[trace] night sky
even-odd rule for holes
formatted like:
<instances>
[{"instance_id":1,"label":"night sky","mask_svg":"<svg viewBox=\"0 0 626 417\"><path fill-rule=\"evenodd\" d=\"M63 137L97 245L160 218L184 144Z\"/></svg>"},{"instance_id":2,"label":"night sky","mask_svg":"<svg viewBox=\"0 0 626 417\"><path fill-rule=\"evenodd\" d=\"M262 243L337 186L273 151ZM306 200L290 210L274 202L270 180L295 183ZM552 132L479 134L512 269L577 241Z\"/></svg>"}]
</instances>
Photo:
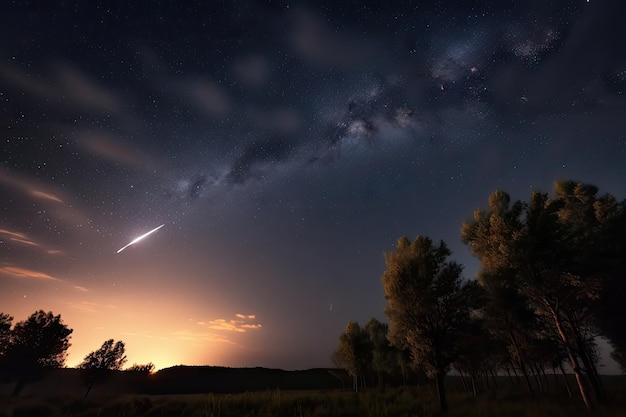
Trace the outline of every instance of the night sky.
<instances>
[{"instance_id":1,"label":"night sky","mask_svg":"<svg viewBox=\"0 0 626 417\"><path fill-rule=\"evenodd\" d=\"M158 369L178 364L275 367L292 370L332 365L329 358L348 320L364 323L372 316L384 321L384 253L394 250L397 237L424 235L447 243L471 280L479 267L460 240L460 226L498 188L526 200L534 189L550 193L555 180L570 179L591 183L623 200L626 196L626 27L619 1L583 0L498 2L462 1L332 2L247 1L161 2L1 2L0 17L0 309L20 321L40 308L60 315L73 332L67 365L74 366L110 337L127 343L128 364L153 362ZM116 254L124 245L161 225L160 229Z\"/></svg>"}]
</instances>

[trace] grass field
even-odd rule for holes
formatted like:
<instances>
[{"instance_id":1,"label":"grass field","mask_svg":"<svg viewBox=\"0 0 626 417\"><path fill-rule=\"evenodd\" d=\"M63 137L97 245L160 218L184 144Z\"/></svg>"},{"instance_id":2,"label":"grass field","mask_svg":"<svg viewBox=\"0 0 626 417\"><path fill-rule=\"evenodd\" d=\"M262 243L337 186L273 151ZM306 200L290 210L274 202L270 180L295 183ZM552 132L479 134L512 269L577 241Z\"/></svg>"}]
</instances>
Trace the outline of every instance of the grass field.
<instances>
[{"instance_id":1,"label":"grass field","mask_svg":"<svg viewBox=\"0 0 626 417\"><path fill-rule=\"evenodd\" d=\"M74 416L79 417L189 416L220 417L309 417L334 416L349 417L386 416L439 416L437 398L433 389L429 387L388 388L384 393L372 388L359 393L339 390L321 391L282 391L278 389L233 394L149 395L97 396L81 400L82 394L48 397L42 395L11 398L5 396L0 398L0 417ZM626 376L604 378L609 399L605 404L596 404L592 413L587 412L578 396L569 398L563 384L557 385L557 379L553 380L548 393L531 398L521 387L502 377L498 381L498 388L492 387L476 397L463 392L459 377L450 377L447 382L449 393L450 409L449 416L503 416L526 417L548 416L552 417L589 416L626 417Z\"/></svg>"}]
</instances>

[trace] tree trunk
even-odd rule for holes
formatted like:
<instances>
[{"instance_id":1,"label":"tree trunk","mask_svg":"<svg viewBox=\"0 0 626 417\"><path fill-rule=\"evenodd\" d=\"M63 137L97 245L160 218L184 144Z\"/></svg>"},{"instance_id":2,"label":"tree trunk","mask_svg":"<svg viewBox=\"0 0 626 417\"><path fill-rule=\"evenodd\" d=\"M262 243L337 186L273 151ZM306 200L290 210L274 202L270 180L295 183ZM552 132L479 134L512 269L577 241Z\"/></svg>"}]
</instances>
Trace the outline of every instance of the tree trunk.
<instances>
[{"instance_id":1,"label":"tree trunk","mask_svg":"<svg viewBox=\"0 0 626 417\"><path fill-rule=\"evenodd\" d=\"M521 370L525 380L527 388L528 391L531 396L534 396L534 392L532 388L532 384L531 383L530 378L526 369L526 367L522 361L520 361L520 370Z\"/></svg>"},{"instance_id":2,"label":"tree trunk","mask_svg":"<svg viewBox=\"0 0 626 417\"><path fill-rule=\"evenodd\" d=\"M440 410L443 415L447 415L448 409L447 397L446 396L444 381L445 374L439 372L436 376L436 384L438 397L440 406Z\"/></svg>"},{"instance_id":3,"label":"tree trunk","mask_svg":"<svg viewBox=\"0 0 626 417\"><path fill-rule=\"evenodd\" d=\"M542 381L540 373L539 368L536 364L532 368L533 373L540 392L545 394L545 388Z\"/></svg>"},{"instance_id":4,"label":"tree trunk","mask_svg":"<svg viewBox=\"0 0 626 417\"><path fill-rule=\"evenodd\" d=\"M546 375L546 371L543 367L543 366L538 369L541 371L541 376L543 380L543 384L546 388L546 392L548 392L548 387L550 386L550 382L548 380L548 376Z\"/></svg>"},{"instance_id":5,"label":"tree trunk","mask_svg":"<svg viewBox=\"0 0 626 417\"><path fill-rule=\"evenodd\" d=\"M513 384L513 380L510 369L507 365L506 368L505 368L508 375L509 381L512 385Z\"/></svg>"},{"instance_id":6,"label":"tree trunk","mask_svg":"<svg viewBox=\"0 0 626 417\"><path fill-rule=\"evenodd\" d=\"M89 382L88 386L87 387L86 393L85 393L83 398L86 398L90 392L94 384L94 382Z\"/></svg>"},{"instance_id":7,"label":"tree trunk","mask_svg":"<svg viewBox=\"0 0 626 417\"><path fill-rule=\"evenodd\" d=\"M469 392L468 386L467 386L464 374L462 372L460 369L456 368L460 375L464 392Z\"/></svg>"},{"instance_id":8,"label":"tree trunk","mask_svg":"<svg viewBox=\"0 0 626 417\"><path fill-rule=\"evenodd\" d=\"M476 378L474 373L472 373L471 376L472 388L473 392L473 396L476 397L477 395Z\"/></svg>"},{"instance_id":9,"label":"tree trunk","mask_svg":"<svg viewBox=\"0 0 626 417\"><path fill-rule=\"evenodd\" d=\"M518 386L521 385L519 376L515 368L514 364L512 364L512 368L511 368L515 377L515 379L517 383Z\"/></svg>"},{"instance_id":10,"label":"tree trunk","mask_svg":"<svg viewBox=\"0 0 626 417\"><path fill-rule=\"evenodd\" d=\"M569 396L571 399L572 395L571 388L570 388L567 376L563 367L562 364L559 364L559 367L563 376L563 377L566 387Z\"/></svg>"},{"instance_id":11,"label":"tree trunk","mask_svg":"<svg viewBox=\"0 0 626 417\"><path fill-rule=\"evenodd\" d=\"M494 369L490 369L489 371L491 375L493 383L494 389L496 389L498 388L497 383L496 376L493 370Z\"/></svg>"},{"instance_id":12,"label":"tree trunk","mask_svg":"<svg viewBox=\"0 0 626 417\"><path fill-rule=\"evenodd\" d=\"M522 357L519 346L515 337L511 334L511 340L515 349L515 350L519 364L520 369L524 377L526 384L527 389L530 395L534 397L534 394L530 380L527 371L526 367L525 362Z\"/></svg>"},{"instance_id":13,"label":"tree trunk","mask_svg":"<svg viewBox=\"0 0 626 417\"><path fill-rule=\"evenodd\" d=\"M559 335L564 345L565 345L570 364L574 373L581 396L585 405L588 410L592 409L587 390L585 386L581 369L577 358L571 347L566 334L564 332L560 318L557 312L552 309L551 312Z\"/></svg>"},{"instance_id":14,"label":"tree trunk","mask_svg":"<svg viewBox=\"0 0 626 417\"><path fill-rule=\"evenodd\" d=\"M591 385L591 388L597 400L601 402L604 401L605 397L604 389L600 380L599 376L597 372L597 368L590 355L589 350L580 339L580 336L577 336L577 340L579 355L587 374L589 380Z\"/></svg>"}]
</instances>

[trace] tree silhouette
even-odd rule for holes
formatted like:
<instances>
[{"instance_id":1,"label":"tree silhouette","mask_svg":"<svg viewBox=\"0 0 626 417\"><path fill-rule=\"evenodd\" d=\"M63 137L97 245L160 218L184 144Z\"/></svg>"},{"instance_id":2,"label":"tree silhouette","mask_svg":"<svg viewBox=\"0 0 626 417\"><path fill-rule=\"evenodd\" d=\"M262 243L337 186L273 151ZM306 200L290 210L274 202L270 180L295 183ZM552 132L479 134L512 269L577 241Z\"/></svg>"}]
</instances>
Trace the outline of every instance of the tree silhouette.
<instances>
[{"instance_id":1,"label":"tree silhouette","mask_svg":"<svg viewBox=\"0 0 626 417\"><path fill-rule=\"evenodd\" d=\"M409 348L414 359L426 372L429 377L435 378L441 411L446 414L448 407L444 384L444 378L451 364L459 355L461 341L459 336L470 320L470 303L474 286L461 277L462 266L446 259L452 254L443 241L436 245L427 237L417 236L412 243L407 237L399 238L395 252L385 254L386 268L382 278L386 298L388 303L385 310L390 322L389 340L400 349Z\"/></svg>"},{"instance_id":2,"label":"tree silhouette","mask_svg":"<svg viewBox=\"0 0 626 417\"><path fill-rule=\"evenodd\" d=\"M8 375L7 371L6 352L7 354L10 338L10 331L12 323L13 317L7 314L0 312L0 383L5 383L10 381L10 375Z\"/></svg>"},{"instance_id":3,"label":"tree silhouette","mask_svg":"<svg viewBox=\"0 0 626 417\"><path fill-rule=\"evenodd\" d=\"M46 312L39 310L31 315L27 320L16 323L13 328L9 331L8 340L4 347L3 360L4 371L8 378L16 382L12 395L17 396L25 384L40 378L47 369L64 367L66 359L70 336L72 332L62 321L60 315L55 316L52 312ZM5 314L2 327L6 328L6 324L11 322Z\"/></svg>"},{"instance_id":4,"label":"tree silhouette","mask_svg":"<svg viewBox=\"0 0 626 417\"><path fill-rule=\"evenodd\" d=\"M489 198L489 209L475 211L473 220L462 225L462 238L474 255L480 258L482 270L491 275L508 276L512 286L529 300L534 310L550 327L552 334L562 345L576 377L580 393L587 408L592 408L584 378L585 370L597 399L602 399L603 391L596 371L595 338L597 330L592 314L592 308L600 298L602 289L614 270L615 250L607 243L608 219L613 218L617 205L611 203L615 199L610 196L596 198L597 187L568 181L555 183L556 198L549 198L546 194L533 192L528 203L518 201L510 205L510 197L504 192L496 191Z\"/></svg>"},{"instance_id":5,"label":"tree silhouette","mask_svg":"<svg viewBox=\"0 0 626 417\"><path fill-rule=\"evenodd\" d=\"M483 270L478 274L477 281L483 291L484 302L479 311L479 315L487 332L505 344L511 363L522 373L528 392L533 396L533 390L529 376L530 358L532 350L537 341L537 336L542 328L541 324L534 312L527 297L520 293L511 280L513 275L508 273L490 274Z\"/></svg>"},{"instance_id":6,"label":"tree silhouette","mask_svg":"<svg viewBox=\"0 0 626 417\"><path fill-rule=\"evenodd\" d=\"M10 315L0 312L0 357L3 356L8 346L11 326L13 318Z\"/></svg>"},{"instance_id":7,"label":"tree silhouette","mask_svg":"<svg viewBox=\"0 0 626 417\"><path fill-rule=\"evenodd\" d=\"M333 355L333 361L343 367L353 378L353 390L358 391L359 384L363 385L365 371L370 367L372 360L372 347L368 332L359 326L357 322L348 321L345 333L341 334L339 338L339 345L337 350Z\"/></svg>"},{"instance_id":8,"label":"tree silhouette","mask_svg":"<svg viewBox=\"0 0 626 417\"><path fill-rule=\"evenodd\" d=\"M150 362L146 364L137 364L135 363L126 369L126 371L133 372L144 373L148 374L153 372L155 368L155 365L151 362Z\"/></svg>"},{"instance_id":9,"label":"tree silhouette","mask_svg":"<svg viewBox=\"0 0 626 417\"><path fill-rule=\"evenodd\" d=\"M372 351L372 357L371 368L376 374L379 388L384 388L384 375L392 373L394 368L398 368L396 348L391 345L387 337L388 333L388 324L381 322L372 317L364 326L364 330L368 333Z\"/></svg>"},{"instance_id":10,"label":"tree silhouette","mask_svg":"<svg viewBox=\"0 0 626 417\"><path fill-rule=\"evenodd\" d=\"M79 366L83 371L83 378L87 386L87 390L84 397L88 395L95 384L104 382L110 375L111 371L121 370L127 359L125 353L125 344L121 341L115 342L112 338L103 343L101 347L95 351L87 355Z\"/></svg>"},{"instance_id":11,"label":"tree silhouette","mask_svg":"<svg viewBox=\"0 0 626 417\"><path fill-rule=\"evenodd\" d=\"M606 195L588 202L593 205L593 217L589 216L588 218L600 239L594 242L587 254L594 262L596 268L603 270L605 277L599 300L592 307L592 312L597 321L596 325L601 331L603 336L608 339L614 350L611 355L626 373L626 334L623 330L623 322L622 317L626 316L626 282L623 278L626 270L626 200L618 203L612 195Z\"/></svg>"}]
</instances>

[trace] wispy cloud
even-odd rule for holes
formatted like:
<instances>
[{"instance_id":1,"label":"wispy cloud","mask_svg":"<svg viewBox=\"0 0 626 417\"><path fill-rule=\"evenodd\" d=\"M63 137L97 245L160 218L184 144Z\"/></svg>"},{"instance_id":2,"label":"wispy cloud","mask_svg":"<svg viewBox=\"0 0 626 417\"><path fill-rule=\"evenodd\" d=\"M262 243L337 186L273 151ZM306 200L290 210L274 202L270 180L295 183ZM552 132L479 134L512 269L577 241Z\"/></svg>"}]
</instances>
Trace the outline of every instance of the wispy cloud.
<instances>
[{"instance_id":1,"label":"wispy cloud","mask_svg":"<svg viewBox=\"0 0 626 417\"><path fill-rule=\"evenodd\" d=\"M245 329L241 328L239 324L240 321L234 320L230 320L228 321L224 319L216 319L208 322L207 325L210 329L219 330L223 330L237 332L245 332Z\"/></svg>"},{"instance_id":2,"label":"wispy cloud","mask_svg":"<svg viewBox=\"0 0 626 417\"><path fill-rule=\"evenodd\" d=\"M95 131L84 129L74 133L77 139L77 143L80 147L89 152L102 158L134 168L138 168L146 165L146 159L140 155L145 153L128 144L128 141L124 141L107 131Z\"/></svg>"},{"instance_id":3,"label":"wispy cloud","mask_svg":"<svg viewBox=\"0 0 626 417\"><path fill-rule=\"evenodd\" d=\"M242 324L240 327L244 329L258 329L262 328L262 325L260 324Z\"/></svg>"},{"instance_id":4,"label":"wispy cloud","mask_svg":"<svg viewBox=\"0 0 626 417\"><path fill-rule=\"evenodd\" d=\"M39 185L30 179L4 171L0 177L0 182L10 186L21 190L39 199L51 201L58 203L63 203L63 199L57 195L50 191L42 191Z\"/></svg>"},{"instance_id":5,"label":"wispy cloud","mask_svg":"<svg viewBox=\"0 0 626 417\"><path fill-rule=\"evenodd\" d=\"M40 245L30 240L17 238L10 238L10 240L21 243L26 244L24 245L34 246L38 247Z\"/></svg>"},{"instance_id":6,"label":"wispy cloud","mask_svg":"<svg viewBox=\"0 0 626 417\"><path fill-rule=\"evenodd\" d=\"M89 313L93 313L97 312L97 304L92 302L82 301L81 302L75 303L68 303L68 305L72 308L80 311Z\"/></svg>"},{"instance_id":7,"label":"wispy cloud","mask_svg":"<svg viewBox=\"0 0 626 417\"><path fill-rule=\"evenodd\" d=\"M34 246L38 247L40 245L32 240L24 234L19 232L11 231L4 229L0 229L0 237L4 236L8 238L9 240L20 243L30 246Z\"/></svg>"},{"instance_id":8,"label":"wispy cloud","mask_svg":"<svg viewBox=\"0 0 626 417\"><path fill-rule=\"evenodd\" d=\"M262 325L258 323L253 323L249 320L255 320L257 315L249 314L249 315L238 313L235 315L235 319L224 319L220 318L207 321L201 321L197 322L198 325L205 326L214 330L222 330L231 332L242 333L249 329L258 329L262 328Z\"/></svg>"},{"instance_id":9,"label":"wispy cloud","mask_svg":"<svg viewBox=\"0 0 626 417\"><path fill-rule=\"evenodd\" d=\"M183 331L174 332L173 334L176 339L188 341L196 343L203 343L210 342L225 343L237 346L241 346L227 337L223 335L218 334L209 332L195 332L187 330L181 330Z\"/></svg>"},{"instance_id":10,"label":"wispy cloud","mask_svg":"<svg viewBox=\"0 0 626 417\"><path fill-rule=\"evenodd\" d=\"M10 241L19 243L27 246L36 247L44 249L46 253L56 255L64 253L60 250L54 249L45 249L42 244L37 242L27 235L23 233L15 231L4 229L0 229L0 238L5 237Z\"/></svg>"},{"instance_id":11,"label":"wispy cloud","mask_svg":"<svg viewBox=\"0 0 626 417\"><path fill-rule=\"evenodd\" d=\"M50 193L48 193L38 190L35 189L30 191L32 195L33 195L40 198L50 200L59 203L63 203L63 200L62 200L58 197Z\"/></svg>"},{"instance_id":12,"label":"wispy cloud","mask_svg":"<svg viewBox=\"0 0 626 417\"><path fill-rule=\"evenodd\" d=\"M5 229L0 229L0 235L4 235L16 240L28 240L25 234L18 232L12 231Z\"/></svg>"},{"instance_id":13,"label":"wispy cloud","mask_svg":"<svg viewBox=\"0 0 626 417\"><path fill-rule=\"evenodd\" d=\"M61 282L61 280L50 275L42 272L19 267L11 266L2 266L0 269L0 274L14 278L35 279L57 281Z\"/></svg>"},{"instance_id":14,"label":"wispy cloud","mask_svg":"<svg viewBox=\"0 0 626 417\"><path fill-rule=\"evenodd\" d=\"M74 284L67 280L58 278L47 273L39 271L12 265L6 265L0 266L0 276L19 279L29 279L56 282L62 284L65 286L70 286L74 289L83 292L88 292L89 290L83 286ZM81 309L84 309L84 304L82 308L79 308L78 305L69 304L73 307Z\"/></svg>"},{"instance_id":15,"label":"wispy cloud","mask_svg":"<svg viewBox=\"0 0 626 417\"><path fill-rule=\"evenodd\" d=\"M42 77L31 76L30 72L16 66L0 65L0 76L22 90L40 99L50 99L58 97L64 97L77 106L83 106L90 109L105 112L120 112L122 107L119 99L104 87L78 69L62 61L56 61L53 66L54 70Z\"/></svg>"},{"instance_id":16,"label":"wispy cloud","mask_svg":"<svg viewBox=\"0 0 626 417\"><path fill-rule=\"evenodd\" d=\"M77 104L88 106L96 110L107 112L113 111L117 112L122 110L122 106L120 100L113 94L87 75L76 68L63 62L57 62L55 66L57 70L57 79L58 83L57 87L69 93L69 97L74 100Z\"/></svg>"},{"instance_id":17,"label":"wispy cloud","mask_svg":"<svg viewBox=\"0 0 626 417\"><path fill-rule=\"evenodd\" d=\"M213 118L220 119L227 117L232 112L232 100L226 91L219 85L211 80L202 78L181 81L180 88L176 93L183 94L187 100L201 112Z\"/></svg>"}]
</instances>

